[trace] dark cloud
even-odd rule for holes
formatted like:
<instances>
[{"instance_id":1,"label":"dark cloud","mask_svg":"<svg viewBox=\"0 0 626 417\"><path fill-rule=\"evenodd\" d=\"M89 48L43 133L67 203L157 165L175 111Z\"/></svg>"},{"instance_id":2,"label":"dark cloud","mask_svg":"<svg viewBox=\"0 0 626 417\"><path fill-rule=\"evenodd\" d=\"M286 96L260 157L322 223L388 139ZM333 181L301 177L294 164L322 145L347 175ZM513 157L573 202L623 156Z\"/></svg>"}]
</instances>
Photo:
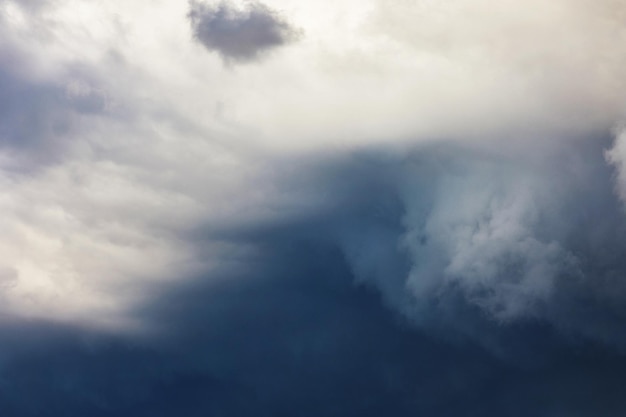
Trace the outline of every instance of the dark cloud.
<instances>
[{"instance_id":1,"label":"dark cloud","mask_svg":"<svg viewBox=\"0 0 626 417\"><path fill-rule=\"evenodd\" d=\"M242 62L255 61L268 52L293 41L299 36L299 31L294 28L275 11L260 2L254 1L247 3L246 7L241 9L226 0L215 5L211 5L191 0L189 14L194 36L208 50L217 52L226 62Z\"/></svg>"},{"instance_id":2,"label":"dark cloud","mask_svg":"<svg viewBox=\"0 0 626 417\"><path fill-rule=\"evenodd\" d=\"M626 360L612 351L565 340L540 322L510 327L492 326L491 332L507 342L509 355L505 360L469 341L449 342L430 332L416 329L382 306L378 295L366 288L353 286L354 276L340 248L310 237L313 225L297 222L281 227L232 235L232 241L244 241L257 248L249 258L234 260L209 276L199 276L195 281L171 287L136 313L158 325L159 332L147 337L110 336L73 328L40 323L22 324L2 331L3 364L0 373L0 405L5 415L27 417L40 415L143 416L292 416L474 416L495 415L518 416L621 416L626 408L622 383Z\"/></svg>"},{"instance_id":3,"label":"dark cloud","mask_svg":"<svg viewBox=\"0 0 626 417\"><path fill-rule=\"evenodd\" d=\"M602 344L621 351L626 345L620 329L626 319L624 275L626 268L621 255L626 249L626 225L623 205L615 191L615 172L604 157L612 141L607 134L592 138L551 141L542 145L528 141L496 147L486 143L478 146L440 143L402 152L370 151L323 162L290 161L279 175L286 198L276 203L276 220L255 226L258 231L291 240L305 239L339 249L356 281L379 290L385 303L406 317L418 327L454 340L470 339L497 354L507 356L510 345L498 333L538 322L566 338ZM212 229L208 242L223 234L226 239L241 239L240 247L250 240L250 223L245 226L227 226L219 233Z\"/></svg>"},{"instance_id":4,"label":"dark cloud","mask_svg":"<svg viewBox=\"0 0 626 417\"><path fill-rule=\"evenodd\" d=\"M61 415L171 416L175 415L256 416L459 416L622 416L626 408L622 381L626 366L623 354L624 294L619 283L625 269L620 256L626 246L622 206L613 191L614 174L602 155L610 141L600 138L544 146L543 151L450 145L426 146L404 153L372 152L283 166L292 175L280 185L298 201L317 201L316 205L284 211L276 220L199 229L185 238L199 248L218 242L247 250L224 255L211 271L166 286L133 314L155 331L143 337L113 337L66 329L35 332L38 338L14 343L25 348L6 356L4 408L26 417L46 409ZM413 244L442 263L452 261L465 247L449 246L426 226L436 220L464 230L468 221L474 237L484 223L496 219L508 192L533 198L513 200L501 227L526 230L538 242L550 242L575 259L576 273L572 275L569 263L557 263L561 270L544 272L541 278L551 280L552 288L536 300L523 290L535 282L526 282L528 246L490 235L508 250L475 254L474 262L493 262L498 281L485 272L478 288L472 286L478 272L470 267L465 276L429 264L437 278L433 291L416 293L409 281L418 261ZM518 303L518 297L530 297L514 315L504 318L485 301L502 286L514 288L498 301ZM42 392L39 403L26 401L25 395ZM494 193L488 204L481 204L484 189ZM476 174L494 181L470 181ZM518 217L532 208L539 214ZM458 218L458 211L472 216ZM470 209L476 200L480 210Z\"/></svg>"},{"instance_id":5,"label":"dark cloud","mask_svg":"<svg viewBox=\"0 0 626 417\"><path fill-rule=\"evenodd\" d=\"M211 259L214 245L226 246L209 271L178 277L155 291L130 314L146 326L144 333L124 335L41 322L18 322L0 327L0 408L6 416L214 416L490 416L622 416L626 408L622 381L626 368L623 308L626 237L623 207L614 190L615 171L603 154L612 145L607 136L538 144L528 142L501 146L442 143L393 152L381 150L274 163L280 197L271 204L277 215L262 219L238 218L229 223L196 228L179 238L196 249L201 258ZM9 286L13 271L6 270Z\"/></svg>"},{"instance_id":6,"label":"dark cloud","mask_svg":"<svg viewBox=\"0 0 626 417\"><path fill-rule=\"evenodd\" d=\"M608 136L576 140L555 140L549 145L536 145L531 141L503 146L444 144L424 146L410 152L366 152L340 162L320 166L308 179L291 179L289 187L302 193L302 200L320 201L318 222L307 219L299 232L333 244L340 248L357 280L379 289L388 304L408 317L416 324L428 328L445 328L446 334L494 343L494 350L501 349L485 333L485 321L504 326L540 322L576 338L599 341L621 349L626 345L619 329L626 318L623 302L626 296L624 280L625 265L620 254L626 250L626 225L623 206L615 191L615 171L605 160L604 151L612 145Z\"/></svg>"}]
</instances>

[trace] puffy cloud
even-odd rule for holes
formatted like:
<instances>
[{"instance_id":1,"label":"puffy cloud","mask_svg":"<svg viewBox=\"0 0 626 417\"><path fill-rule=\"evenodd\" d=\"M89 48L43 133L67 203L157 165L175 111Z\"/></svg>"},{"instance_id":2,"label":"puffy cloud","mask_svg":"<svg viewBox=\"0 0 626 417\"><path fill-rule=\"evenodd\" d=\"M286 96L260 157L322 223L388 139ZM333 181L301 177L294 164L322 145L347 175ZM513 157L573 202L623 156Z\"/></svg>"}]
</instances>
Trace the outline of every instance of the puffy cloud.
<instances>
[{"instance_id":1,"label":"puffy cloud","mask_svg":"<svg viewBox=\"0 0 626 417\"><path fill-rule=\"evenodd\" d=\"M277 14L274 10L259 2L251 2L247 4L245 9L240 9L231 3L223 1L213 6L195 1L191 1L189 16L195 38L209 50L218 52L226 62L243 62L256 60L269 51L291 42L298 37L298 31Z\"/></svg>"}]
</instances>

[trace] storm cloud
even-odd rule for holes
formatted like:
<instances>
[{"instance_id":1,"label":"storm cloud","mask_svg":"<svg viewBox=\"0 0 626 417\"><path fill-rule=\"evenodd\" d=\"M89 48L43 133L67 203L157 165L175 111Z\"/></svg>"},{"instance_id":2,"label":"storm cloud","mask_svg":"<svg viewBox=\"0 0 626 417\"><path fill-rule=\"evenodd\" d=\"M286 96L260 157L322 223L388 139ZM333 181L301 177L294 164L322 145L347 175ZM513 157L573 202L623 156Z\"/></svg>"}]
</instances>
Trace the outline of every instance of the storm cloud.
<instances>
[{"instance_id":1,"label":"storm cloud","mask_svg":"<svg viewBox=\"0 0 626 417\"><path fill-rule=\"evenodd\" d=\"M342 216L319 213L315 218L296 219L269 227L246 228L218 234L222 239L254 249L236 257L224 258L220 269L182 284L166 285L151 301L136 309L133 314L152 324L152 331L129 337L46 323L20 323L4 329L1 407L14 416L34 416L43 413L135 416L210 415L234 416L251 413L262 416L301 414L305 416L376 416L386 412L396 416L429 415L500 415L521 416L596 415L619 416L625 408L621 380L626 364L620 352L560 334L544 322L537 320L500 325L475 309L461 307L468 301L456 296L457 315L455 324L474 329L473 338L458 338L458 328L415 327L415 323L387 309L375 289L354 285L355 274L342 249L324 237ZM393 206L381 213L378 174L364 179L362 161L342 166L345 175L351 170L350 189L362 179L374 184L373 193L343 208L346 215L393 230Z\"/></svg>"},{"instance_id":2,"label":"storm cloud","mask_svg":"<svg viewBox=\"0 0 626 417\"><path fill-rule=\"evenodd\" d=\"M626 175L624 6L613 0L500 1L470 0L394 2L371 0L229 2L107 1L56 0L52 2L0 0L0 321L0 414L10 416L384 416L623 416L626 337Z\"/></svg>"}]
</instances>

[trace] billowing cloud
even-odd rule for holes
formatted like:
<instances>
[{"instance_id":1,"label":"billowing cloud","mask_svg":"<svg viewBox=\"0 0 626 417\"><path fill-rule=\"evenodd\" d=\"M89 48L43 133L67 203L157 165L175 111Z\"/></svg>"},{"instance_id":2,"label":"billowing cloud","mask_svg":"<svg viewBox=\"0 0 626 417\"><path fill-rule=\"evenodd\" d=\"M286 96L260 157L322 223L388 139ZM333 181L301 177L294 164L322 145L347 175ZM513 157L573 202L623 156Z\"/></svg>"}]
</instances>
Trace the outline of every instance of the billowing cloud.
<instances>
[{"instance_id":1,"label":"billowing cloud","mask_svg":"<svg viewBox=\"0 0 626 417\"><path fill-rule=\"evenodd\" d=\"M626 293L621 271L624 267L620 255L626 248L626 231L622 203L614 191L614 172L605 160L604 152L610 141L597 138L591 141L555 140L553 149L514 148L506 152L455 145L437 145L416 150L403 157L370 157L342 174L353 179L349 186L355 189L353 213L338 215L329 232L343 250L357 278L380 289L390 304L421 326L439 326L480 339L485 334L475 333L465 320L474 314L504 325L541 321L566 334L574 334L618 346L625 343L617 330L626 313L621 306ZM379 181L382 176L382 188L372 187Z\"/></svg>"},{"instance_id":2,"label":"billowing cloud","mask_svg":"<svg viewBox=\"0 0 626 417\"><path fill-rule=\"evenodd\" d=\"M216 51L226 62L243 62L257 60L264 54L283 45L290 43L299 36L298 30L295 29L275 11L262 3L255 1L247 3L245 8L240 8L229 2L224 0L215 5L211 5L195 1L190 1L190 8L189 17L195 39L211 51Z\"/></svg>"}]
</instances>

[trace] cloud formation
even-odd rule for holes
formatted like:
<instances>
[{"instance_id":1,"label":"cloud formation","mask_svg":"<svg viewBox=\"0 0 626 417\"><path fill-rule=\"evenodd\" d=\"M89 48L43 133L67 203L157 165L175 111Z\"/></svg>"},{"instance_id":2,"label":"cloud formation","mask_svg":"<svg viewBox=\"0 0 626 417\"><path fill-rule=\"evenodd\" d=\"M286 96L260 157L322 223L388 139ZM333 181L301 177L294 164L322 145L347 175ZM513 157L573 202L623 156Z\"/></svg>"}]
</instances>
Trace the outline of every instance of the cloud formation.
<instances>
[{"instance_id":1,"label":"cloud formation","mask_svg":"<svg viewBox=\"0 0 626 417\"><path fill-rule=\"evenodd\" d=\"M538 57L521 37L522 50L547 79L527 73L524 66L501 58L483 32L510 33L491 19L481 3L451 2L445 8L407 9L405 14L383 9L379 1L364 9L347 0L315 9L311 2L295 8L277 1L238 10L232 3L153 6L136 2L126 16L140 16L147 11L169 17L151 39L142 35L154 20L119 17L117 3L78 9L68 0L40 9L9 1L2 3L4 49L21 59L6 60L3 67L2 146L5 237L0 243L10 255L4 267L12 284L5 294L7 312L39 317L46 311L58 318L118 322L155 285L171 277L186 279L212 270L230 253L247 253L250 245L209 239L200 248L189 232L207 225L238 228L277 224L282 217L315 217L323 208L337 236L324 238L342 247L359 281L373 282L399 311L419 310L444 293L454 293L500 323L531 319L546 320L560 328L565 314L553 308L555 298L574 299L560 289L587 285L595 272L607 278L622 268L615 255L621 247L621 215L612 190L621 193L622 136L612 146L608 133L619 120L620 44L610 36L618 30L612 17L593 37L592 46L579 45L594 54L598 45L609 54L595 57L606 71L591 71L590 83L569 83L573 113L565 118L561 99L539 110L555 124L520 128L529 121L525 101L509 95L513 120L500 114L492 84L470 83L474 69L486 68L511 87L524 77L524 97L541 101L544 83L552 84L565 67L583 75L592 62L556 52L551 41ZM262 30L256 46L290 33L289 25L273 11L285 7L285 12L318 39L304 42L268 66L247 67L239 76L194 53L187 34L190 17L198 30ZM351 211L367 200L366 184L356 181L337 193L330 191L356 174L329 163L369 148L384 174L380 188L383 213L392 210L391 228ZM578 8L564 11L560 2L542 21L535 12L513 13L506 8L499 12L518 24L520 32L562 21L563 30L582 43L581 28L596 27L608 9L581 2ZM431 31L437 27L403 24L406 14L422 21L435 14L457 29L435 35L427 59L415 50L423 46L412 31ZM429 81L442 67L461 71L458 82L477 89L476 101L449 94L443 75L435 85ZM321 181L315 173L289 162L293 158L338 173ZM486 118L458 117L456 104L465 107L484 108ZM404 52L391 62L376 58L380 47L393 46ZM256 54L260 49L233 35L233 50ZM586 107L602 109L602 118L571 119ZM480 59L472 60L461 51L477 44ZM580 229L595 216L603 219L603 227ZM575 201L587 199L580 189L596 197L593 207ZM344 142L328 154L328 141L351 137ZM331 20L303 19L315 10ZM430 125L426 130L404 122L407 118ZM608 286L590 292L605 301ZM466 8L486 27L464 18ZM351 35L329 39L342 26ZM572 173L566 177L553 170L554 165ZM618 186L611 181L613 168L618 170ZM447 148L434 146L447 136ZM620 295L618 279L611 293ZM583 158L585 148L595 157ZM374 175L364 168L365 179Z\"/></svg>"},{"instance_id":2,"label":"cloud formation","mask_svg":"<svg viewBox=\"0 0 626 417\"><path fill-rule=\"evenodd\" d=\"M0 0L0 279L0 407L6 415L231 416L347 416L388 415L623 416L626 409L620 383L625 372L626 272L626 137L620 127L626 105L623 6L615 0L502 1L462 0L391 2L384 0L268 0L243 4L157 1ZM254 62L281 48L262 65L241 65L234 72L207 53L198 53L198 42L230 64ZM297 42L293 21L308 35Z\"/></svg>"},{"instance_id":3,"label":"cloud formation","mask_svg":"<svg viewBox=\"0 0 626 417\"><path fill-rule=\"evenodd\" d=\"M278 173L279 194L274 215L238 225L225 226L219 234L211 227L207 236L254 236L255 230L293 240L306 240L315 245L334 247L341 251L357 282L372 286L381 292L387 304L419 327L484 343L490 349L500 351L493 326L516 326L539 322L560 334L622 350L625 342L618 330L626 314L622 306L626 291L620 271L625 268L620 255L626 248L626 228L623 204L615 191L614 168L605 160L605 151L613 143L609 134L603 137L553 139L549 146L528 146L529 140L511 144L509 149L453 143L425 145L394 154L380 149L312 162L282 162L287 174Z\"/></svg>"},{"instance_id":4,"label":"cloud formation","mask_svg":"<svg viewBox=\"0 0 626 417\"><path fill-rule=\"evenodd\" d=\"M189 416L251 414L262 416L301 414L305 416L377 416L386 411L396 416L474 414L522 416L594 415L620 416L626 406L619 383L626 368L622 354L581 343L574 346L538 321L513 326L485 325L482 336L499 342L506 355L496 356L470 340L452 342L429 329L416 329L383 306L376 292L354 285L352 271L340 249L317 238L314 232L327 222L320 215L316 221L293 221L274 228L239 231L228 236L232 243L246 243L256 248L214 272L221 280L199 279L165 286L159 295L134 312L143 319L158 324L158 332L127 336L34 322L2 327L4 365L0 372L3 382L0 392L0 406L11 416L35 416L42 413L135 416L172 416L183 411ZM470 312L472 320L481 320L481 315ZM370 206L372 216L380 211Z\"/></svg>"},{"instance_id":5,"label":"cloud formation","mask_svg":"<svg viewBox=\"0 0 626 417\"><path fill-rule=\"evenodd\" d=\"M190 11L188 15L191 23L194 38L210 51L215 51L227 62L244 62L255 61L270 51L278 48L293 41L299 36L299 32L294 28L275 11L262 3L255 1L247 3L244 8L240 8L226 0L221 1L215 5L206 4L194 0L190 2Z\"/></svg>"},{"instance_id":6,"label":"cloud formation","mask_svg":"<svg viewBox=\"0 0 626 417\"><path fill-rule=\"evenodd\" d=\"M390 303L422 326L443 325L463 334L469 309L503 325L538 320L554 326L557 330L620 346L625 343L617 331L625 314L620 300L626 295L621 272L624 267L619 254L626 250L626 231L622 204L614 191L613 172L604 159L604 150L609 140L564 141L551 150L517 149L511 154L455 145L417 150L402 159L373 164L367 178L376 175L391 175L394 179L389 185L397 195L385 204L385 197L372 196L369 204L398 208L360 222L355 214L338 237L357 276L381 289Z\"/></svg>"}]
</instances>

